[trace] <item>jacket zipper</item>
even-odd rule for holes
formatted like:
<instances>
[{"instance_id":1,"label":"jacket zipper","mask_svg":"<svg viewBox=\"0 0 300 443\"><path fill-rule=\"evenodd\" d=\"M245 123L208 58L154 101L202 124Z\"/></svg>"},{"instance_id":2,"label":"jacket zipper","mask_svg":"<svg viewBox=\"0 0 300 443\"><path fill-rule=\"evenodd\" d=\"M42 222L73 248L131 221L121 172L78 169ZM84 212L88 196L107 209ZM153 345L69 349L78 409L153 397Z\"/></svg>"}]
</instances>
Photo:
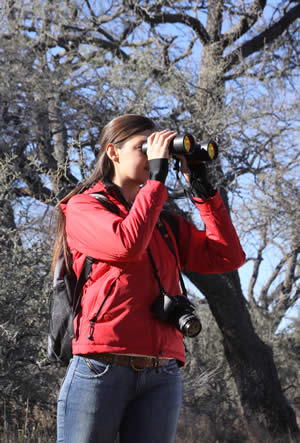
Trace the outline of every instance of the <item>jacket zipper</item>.
<instances>
[{"instance_id":1,"label":"jacket zipper","mask_svg":"<svg viewBox=\"0 0 300 443\"><path fill-rule=\"evenodd\" d=\"M95 327L95 324L101 311L104 304L111 293L116 283L116 280L112 282L106 295L102 303L94 317L90 320L89 325L90 325L88 337L89 340L93 340L93 336Z\"/></svg>"}]
</instances>

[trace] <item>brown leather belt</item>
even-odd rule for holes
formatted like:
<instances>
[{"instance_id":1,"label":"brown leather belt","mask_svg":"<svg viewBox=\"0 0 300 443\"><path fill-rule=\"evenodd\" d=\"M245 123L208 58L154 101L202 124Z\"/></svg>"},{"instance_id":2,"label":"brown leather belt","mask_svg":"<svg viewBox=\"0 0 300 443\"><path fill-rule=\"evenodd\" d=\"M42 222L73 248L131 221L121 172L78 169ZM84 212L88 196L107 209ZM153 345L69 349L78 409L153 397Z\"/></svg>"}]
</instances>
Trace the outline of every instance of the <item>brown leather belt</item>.
<instances>
[{"instance_id":1,"label":"brown leather belt","mask_svg":"<svg viewBox=\"0 0 300 443\"><path fill-rule=\"evenodd\" d=\"M100 353L99 354L95 353L96 354L87 354L82 356L89 359L94 359L102 362L109 363L114 363L118 365L123 366L129 367L136 371L140 371L149 368L155 368L163 366L167 366L171 359L164 358L160 358L141 356L129 356L120 354Z\"/></svg>"}]
</instances>

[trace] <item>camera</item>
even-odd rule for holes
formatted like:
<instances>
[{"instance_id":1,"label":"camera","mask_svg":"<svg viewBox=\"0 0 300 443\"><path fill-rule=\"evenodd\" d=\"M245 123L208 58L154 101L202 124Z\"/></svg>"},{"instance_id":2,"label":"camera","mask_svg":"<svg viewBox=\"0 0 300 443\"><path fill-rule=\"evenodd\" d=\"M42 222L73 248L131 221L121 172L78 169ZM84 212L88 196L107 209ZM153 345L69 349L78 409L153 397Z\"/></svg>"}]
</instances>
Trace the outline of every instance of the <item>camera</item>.
<instances>
[{"instance_id":1,"label":"camera","mask_svg":"<svg viewBox=\"0 0 300 443\"><path fill-rule=\"evenodd\" d=\"M194 315L195 306L189 301L187 297L182 295L170 296L163 291L155 300L151 307L151 311L157 319L161 320L174 326L184 335L188 337L195 337L200 333L202 326L199 318Z\"/></svg>"},{"instance_id":2,"label":"camera","mask_svg":"<svg viewBox=\"0 0 300 443\"><path fill-rule=\"evenodd\" d=\"M197 143L192 135L187 134L177 136L169 143L169 154L179 154L185 156L189 164L196 164L200 162L209 161L215 160L218 156L218 147L216 142L212 140L204 142ZM143 143L142 149L145 154L147 151L147 143Z\"/></svg>"}]
</instances>

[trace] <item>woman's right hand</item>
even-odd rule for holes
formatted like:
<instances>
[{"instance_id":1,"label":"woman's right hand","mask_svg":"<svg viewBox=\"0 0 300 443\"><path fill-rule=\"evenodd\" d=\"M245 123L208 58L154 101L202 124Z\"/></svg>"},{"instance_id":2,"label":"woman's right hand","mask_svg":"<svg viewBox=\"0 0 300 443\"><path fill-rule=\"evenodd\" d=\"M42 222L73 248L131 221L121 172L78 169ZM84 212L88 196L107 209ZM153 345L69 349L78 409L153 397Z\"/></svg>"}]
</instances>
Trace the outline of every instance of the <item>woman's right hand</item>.
<instances>
[{"instance_id":1,"label":"woman's right hand","mask_svg":"<svg viewBox=\"0 0 300 443\"><path fill-rule=\"evenodd\" d=\"M169 152L168 148L171 141L175 138L177 134L175 131L167 130L162 130L164 131L156 132L152 133L147 139L147 154L148 160L163 158L169 158Z\"/></svg>"}]
</instances>

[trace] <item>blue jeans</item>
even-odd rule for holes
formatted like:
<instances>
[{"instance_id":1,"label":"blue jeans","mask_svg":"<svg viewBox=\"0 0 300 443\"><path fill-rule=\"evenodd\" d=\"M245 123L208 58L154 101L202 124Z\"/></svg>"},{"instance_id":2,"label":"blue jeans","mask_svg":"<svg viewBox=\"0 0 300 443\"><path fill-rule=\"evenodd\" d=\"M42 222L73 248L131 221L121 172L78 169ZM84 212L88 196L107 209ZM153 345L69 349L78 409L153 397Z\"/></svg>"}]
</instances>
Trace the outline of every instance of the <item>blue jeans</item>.
<instances>
[{"instance_id":1,"label":"blue jeans","mask_svg":"<svg viewBox=\"0 0 300 443\"><path fill-rule=\"evenodd\" d=\"M88 359L88 364L82 356L74 356L69 366L58 397L57 427L57 443L114 443L118 434L121 443L173 443L175 439L176 427L179 416L182 399L182 388L180 372L176 360L170 360L169 365L155 369L147 369L137 372L130 368L102 362L92 359Z\"/></svg>"}]
</instances>

